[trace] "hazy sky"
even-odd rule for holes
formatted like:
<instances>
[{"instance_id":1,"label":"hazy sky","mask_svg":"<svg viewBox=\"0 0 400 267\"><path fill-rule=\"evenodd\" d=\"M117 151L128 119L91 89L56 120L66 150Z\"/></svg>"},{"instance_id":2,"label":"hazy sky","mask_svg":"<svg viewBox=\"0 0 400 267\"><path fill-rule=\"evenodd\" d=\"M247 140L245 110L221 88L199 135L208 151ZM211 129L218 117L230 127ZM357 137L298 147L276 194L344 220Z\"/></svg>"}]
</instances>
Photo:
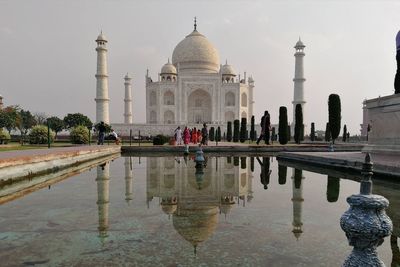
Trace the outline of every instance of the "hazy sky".
<instances>
[{"instance_id":1,"label":"hazy sky","mask_svg":"<svg viewBox=\"0 0 400 267\"><path fill-rule=\"evenodd\" d=\"M174 47L193 30L193 16L198 17L198 30L214 44L219 52L221 63L227 59L237 72L252 75L255 81L255 113L257 121L264 110L269 110L273 124L278 121L279 106L287 106L290 120L292 112L294 64L294 46L300 35L305 45L305 119L305 123L316 122L316 129L324 129L328 116L327 100L330 93L339 93L342 103L342 124L346 124L352 134L358 133L362 119L362 103L364 99L392 94L394 75L396 70L395 53L395 36L400 27L400 1L182 1L110 1L40 1L0 0L0 93L4 98L5 105L17 105L28 110L63 117L68 113L82 112L95 120L96 63L95 40L101 29L108 38L108 61L111 122L123 122L124 75L128 72L133 76L133 102L134 122L145 122L145 72L148 67L153 80L157 80L157 74L162 66L172 54Z\"/></svg>"}]
</instances>

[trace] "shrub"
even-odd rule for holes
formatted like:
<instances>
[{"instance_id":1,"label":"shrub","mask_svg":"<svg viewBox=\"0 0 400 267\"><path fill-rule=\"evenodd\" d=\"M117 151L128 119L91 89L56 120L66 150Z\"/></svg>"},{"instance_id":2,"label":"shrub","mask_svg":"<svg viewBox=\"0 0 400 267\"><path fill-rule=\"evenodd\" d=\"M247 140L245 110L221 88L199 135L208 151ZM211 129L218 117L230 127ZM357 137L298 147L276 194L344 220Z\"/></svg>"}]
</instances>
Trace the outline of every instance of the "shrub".
<instances>
[{"instance_id":1,"label":"shrub","mask_svg":"<svg viewBox=\"0 0 400 267\"><path fill-rule=\"evenodd\" d=\"M220 142L221 140L221 129L219 125L216 132L217 133L216 136L216 141Z\"/></svg>"},{"instance_id":2,"label":"shrub","mask_svg":"<svg viewBox=\"0 0 400 267\"><path fill-rule=\"evenodd\" d=\"M71 143L76 144L88 144L89 142L89 131L87 127L85 126L80 125L75 127L70 130L70 139Z\"/></svg>"},{"instance_id":3,"label":"shrub","mask_svg":"<svg viewBox=\"0 0 400 267\"><path fill-rule=\"evenodd\" d=\"M29 134L29 140L30 144L44 144L48 143L48 130L47 126L43 125L37 125L32 128L30 133ZM51 144L54 140L55 135L54 131L50 130L50 142Z\"/></svg>"},{"instance_id":4,"label":"shrub","mask_svg":"<svg viewBox=\"0 0 400 267\"><path fill-rule=\"evenodd\" d=\"M311 130L310 137L311 141L315 141L315 124L313 123L311 123Z\"/></svg>"},{"instance_id":5,"label":"shrub","mask_svg":"<svg viewBox=\"0 0 400 267\"><path fill-rule=\"evenodd\" d=\"M239 140L239 132L240 124L239 120L234 120L234 127L233 142L238 142Z\"/></svg>"},{"instance_id":6,"label":"shrub","mask_svg":"<svg viewBox=\"0 0 400 267\"><path fill-rule=\"evenodd\" d=\"M10 140L11 138L9 133L1 129L0 130L0 144L7 144Z\"/></svg>"},{"instance_id":7,"label":"shrub","mask_svg":"<svg viewBox=\"0 0 400 267\"><path fill-rule=\"evenodd\" d=\"M226 137L228 142L231 142L232 140L232 122L230 121L228 121L227 128L227 135Z\"/></svg>"},{"instance_id":8,"label":"shrub","mask_svg":"<svg viewBox=\"0 0 400 267\"><path fill-rule=\"evenodd\" d=\"M245 142L246 138L247 124L247 120L246 118L242 118L241 120L240 135L240 142L243 143Z\"/></svg>"},{"instance_id":9,"label":"shrub","mask_svg":"<svg viewBox=\"0 0 400 267\"><path fill-rule=\"evenodd\" d=\"M343 134L342 141L344 142L348 141L347 138L347 128L346 123L343 128Z\"/></svg>"},{"instance_id":10,"label":"shrub","mask_svg":"<svg viewBox=\"0 0 400 267\"><path fill-rule=\"evenodd\" d=\"M279 138L279 143L283 145L288 143L288 126L287 113L287 109L285 106L281 106L279 110L279 126L278 130Z\"/></svg>"},{"instance_id":11,"label":"shrub","mask_svg":"<svg viewBox=\"0 0 400 267\"><path fill-rule=\"evenodd\" d=\"M169 142L169 138L166 136L162 135L158 135L154 137L153 140L153 145L163 145L168 142Z\"/></svg>"},{"instance_id":12,"label":"shrub","mask_svg":"<svg viewBox=\"0 0 400 267\"><path fill-rule=\"evenodd\" d=\"M250 139L251 141L255 141L256 140L255 125L255 118L253 115L251 118L251 126L250 135Z\"/></svg>"}]
</instances>

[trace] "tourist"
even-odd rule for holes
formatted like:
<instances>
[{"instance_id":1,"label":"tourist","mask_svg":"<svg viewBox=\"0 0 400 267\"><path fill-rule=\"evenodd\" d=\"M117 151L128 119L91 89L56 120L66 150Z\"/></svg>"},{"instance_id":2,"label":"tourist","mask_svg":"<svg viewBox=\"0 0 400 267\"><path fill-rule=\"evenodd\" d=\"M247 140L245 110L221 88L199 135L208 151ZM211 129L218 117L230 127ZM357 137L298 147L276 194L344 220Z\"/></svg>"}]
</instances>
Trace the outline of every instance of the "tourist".
<instances>
[{"instance_id":1,"label":"tourist","mask_svg":"<svg viewBox=\"0 0 400 267\"><path fill-rule=\"evenodd\" d=\"M116 145L119 145L120 143L120 139L117 134L112 128L111 131L109 138L112 140L115 140Z\"/></svg>"},{"instance_id":2,"label":"tourist","mask_svg":"<svg viewBox=\"0 0 400 267\"><path fill-rule=\"evenodd\" d=\"M201 144L202 140L202 135L200 129L198 129L196 135L196 139L199 144Z\"/></svg>"},{"instance_id":3,"label":"tourist","mask_svg":"<svg viewBox=\"0 0 400 267\"><path fill-rule=\"evenodd\" d=\"M188 145L190 141L190 132L188 128L186 126L183 133L184 143L186 145Z\"/></svg>"},{"instance_id":4,"label":"tourist","mask_svg":"<svg viewBox=\"0 0 400 267\"><path fill-rule=\"evenodd\" d=\"M396 71L394 86L395 90L395 94L399 94L400 92L400 31L399 31L396 36L396 53L397 69L397 73Z\"/></svg>"},{"instance_id":5,"label":"tourist","mask_svg":"<svg viewBox=\"0 0 400 267\"><path fill-rule=\"evenodd\" d=\"M261 184L263 184L265 190L269 189L268 188L268 185L270 181L270 177L272 170L270 170L270 158L268 157L263 157L262 163L258 157L256 158L260 166L261 171L260 174L260 180Z\"/></svg>"},{"instance_id":6,"label":"tourist","mask_svg":"<svg viewBox=\"0 0 400 267\"><path fill-rule=\"evenodd\" d=\"M98 127L98 133L99 131L98 140L98 145L104 145L104 141L106 129L105 125L103 121L101 121Z\"/></svg>"},{"instance_id":7,"label":"tourist","mask_svg":"<svg viewBox=\"0 0 400 267\"><path fill-rule=\"evenodd\" d=\"M194 144L197 144L197 139L198 141L197 134L197 130L195 126L192 131L192 137L191 135L192 139L192 143Z\"/></svg>"},{"instance_id":8,"label":"tourist","mask_svg":"<svg viewBox=\"0 0 400 267\"><path fill-rule=\"evenodd\" d=\"M178 145L182 145L182 131L179 125L175 131L175 136L176 144Z\"/></svg>"},{"instance_id":9,"label":"tourist","mask_svg":"<svg viewBox=\"0 0 400 267\"><path fill-rule=\"evenodd\" d=\"M203 127L201 131L202 139L202 144L204 145L208 145L208 131L206 123L205 124L204 122Z\"/></svg>"},{"instance_id":10,"label":"tourist","mask_svg":"<svg viewBox=\"0 0 400 267\"><path fill-rule=\"evenodd\" d=\"M259 142L264 138L265 130L265 118L268 111L265 111L264 115L261 118L260 127L261 125L261 132L259 137L257 141L256 142L257 145L259 145Z\"/></svg>"}]
</instances>

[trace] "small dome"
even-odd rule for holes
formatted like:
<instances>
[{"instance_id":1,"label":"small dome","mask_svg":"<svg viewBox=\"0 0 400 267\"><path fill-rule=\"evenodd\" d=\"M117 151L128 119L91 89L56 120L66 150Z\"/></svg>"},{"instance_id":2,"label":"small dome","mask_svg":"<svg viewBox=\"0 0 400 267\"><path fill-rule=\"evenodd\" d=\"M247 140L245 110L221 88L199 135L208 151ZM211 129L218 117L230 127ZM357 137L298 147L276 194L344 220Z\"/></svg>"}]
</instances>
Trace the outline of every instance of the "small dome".
<instances>
[{"instance_id":1,"label":"small dome","mask_svg":"<svg viewBox=\"0 0 400 267\"><path fill-rule=\"evenodd\" d=\"M208 73L217 73L219 70L219 57L218 53L216 49L207 38L196 30L194 30L191 34L187 35L175 48L173 52L172 60L172 64L176 66L179 64L179 70L193 70L202 71Z\"/></svg>"},{"instance_id":2,"label":"small dome","mask_svg":"<svg viewBox=\"0 0 400 267\"><path fill-rule=\"evenodd\" d=\"M126 79L131 79L131 78L128 73L127 73L124 78L124 79L128 80Z\"/></svg>"},{"instance_id":3,"label":"small dome","mask_svg":"<svg viewBox=\"0 0 400 267\"><path fill-rule=\"evenodd\" d=\"M97 38L96 41L102 41L107 42L107 40L104 34L101 32Z\"/></svg>"},{"instance_id":4,"label":"small dome","mask_svg":"<svg viewBox=\"0 0 400 267\"><path fill-rule=\"evenodd\" d=\"M250 83L253 83L254 81L253 77L251 75L248 79L249 84Z\"/></svg>"},{"instance_id":5,"label":"small dome","mask_svg":"<svg viewBox=\"0 0 400 267\"><path fill-rule=\"evenodd\" d=\"M226 64L222 66L221 71L222 75L227 75L236 76L235 72L232 66L227 64L227 61Z\"/></svg>"},{"instance_id":6,"label":"small dome","mask_svg":"<svg viewBox=\"0 0 400 267\"><path fill-rule=\"evenodd\" d=\"M168 61L161 69L161 74L175 74L176 76L177 72L177 71L174 65L169 62L169 58Z\"/></svg>"}]
</instances>

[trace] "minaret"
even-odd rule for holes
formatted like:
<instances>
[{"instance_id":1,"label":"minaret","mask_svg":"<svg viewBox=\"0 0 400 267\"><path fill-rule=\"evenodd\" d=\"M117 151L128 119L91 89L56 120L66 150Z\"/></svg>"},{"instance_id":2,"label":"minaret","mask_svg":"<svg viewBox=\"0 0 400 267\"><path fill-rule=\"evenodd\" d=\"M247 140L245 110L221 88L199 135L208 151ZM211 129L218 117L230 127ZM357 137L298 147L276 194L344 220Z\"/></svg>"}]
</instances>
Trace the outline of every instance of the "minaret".
<instances>
[{"instance_id":1,"label":"minaret","mask_svg":"<svg viewBox=\"0 0 400 267\"><path fill-rule=\"evenodd\" d=\"M306 102L304 99L304 83L306 79L304 77L304 72L303 59L305 55L304 50L305 46L302 42L300 38L299 39L294 48L296 49L296 51L294 55L295 57L295 76L293 80L294 84L294 97L292 102L293 106L293 117L292 124L294 128L295 118L295 112L296 106L297 104L301 104L303 113L303 122L305 117L304 114L304 105Z\"/></svg>"},{"instance_id":2,"label":"minaret","mask_svg":"<svg viewBox=\"0 0 400 267\"><path fill-rule=\"evenodd\" d=\"M3 98L0 94L0 110L3 109Z\"/></svg>"},{"instance_id":3,"label":"minaret","mask_svg":"<svg viewBox=\"0 0 400 267\"><path fill-rule=\"evenodd\" d=\"M302 181L304 178L302 175L302 170L297 169L293 168L292 185L292 191L293 213L293 223L292 221L293 229L292 231L297 240L300 236L302 232L303 234L302 227L303 223L302 222L302 205L304 200L303 197Z\"/></svg>"},{"instance_id":4,"label":"minaret","mask_svg":"<svg viewBox=\"0 0 400 267\"><path fill-rule=\"evenodd\" d=\"M249 118L251 118L254 114L254 102L255 104L253 92L254 90L254 80L252 76L251 75L248 79L249 91Z\"/></svg>"},{"instance_id":5,"label":"minaret","mask_svg":"<svg viewBox=\"0 0 400 267\"><path fill-rule=\"evenodd\" d=\"M97 199L98 211L98 216L99 224L98 229L99 233L99 237L102 243L108 235L109 222L108 224L109 212L109 182L110 178L109 167L109 163L104 163L104 164L97 166L97 180L96 178L97 185L98 201Z\"/></svg>"},{"instance_id":6,"label":"minaret","mask_svg":"<svg viewBox=\"0 0 400 267\"><path fill-rule=\"evenodd\" d=\"M109 104L108 83L107 60L107 49L106 47L107 41L105 37L101 31L100 35L96 38L97 47L96 49L97 53L97 72L95 76L97 81L96 84L96 99L95 97L96 105L96 123L102 122L109 124Z\"/></svg>"},{"instance_id":7,"label":"minaret","mask_svg":"<svg viewBox=\"0 0 400 267\"><path fill-rule=\"evenodd\" d=\"M131 167L131 163L132 159L131 157L125 157L125 163L124 161L125 169L125 199L128 204L132 199L132 191L133 175Z\"/></svg>"},{"instance_id":8,"label":"minaret","mask_svg":"<svg viewBox=\"0 0 400 267\"><path fill-rule=\"evenodd\" d=\"M124 81L125 89L125 95L124 102L125 106L124 111L124 123L127 124L132 124L132 91L131 82L132 78L130 77L129 77L128 73L127 73L124 78L125 82Z\"/></svg>"}]
</instances>

